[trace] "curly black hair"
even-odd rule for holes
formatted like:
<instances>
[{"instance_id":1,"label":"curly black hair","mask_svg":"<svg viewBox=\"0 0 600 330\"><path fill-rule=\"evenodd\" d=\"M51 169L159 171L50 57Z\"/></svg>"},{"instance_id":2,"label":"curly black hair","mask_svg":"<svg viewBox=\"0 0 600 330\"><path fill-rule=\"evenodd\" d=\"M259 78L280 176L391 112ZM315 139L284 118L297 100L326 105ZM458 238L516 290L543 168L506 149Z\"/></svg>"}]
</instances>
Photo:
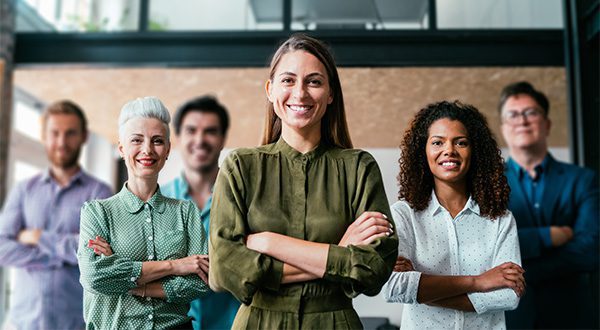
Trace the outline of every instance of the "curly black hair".
<instances>
[{"instance_id":1,"label":"curly black hair","mask_svg":"<svg viewBox=\"0 0 600 330\"><path fill-rule=\"evenodd\" d=\"M456 101L452 102L444 101L427 105L417 113L405 133L400 147L401 151L401 156L399 160L400 170L398 177L399 188L399 198L406 200L414 210L424 210L429 204L434 183L433 175L429 167L425 151L430 126L436 121L443 118L460 121L467 128L468 137L472 147L470 167L467 176L467 187L472 197L479 205L481 214L492 219L498 218L506 213L507 209L510 190L504 172L504 164L499 147L491 131L488 126L486 118L473 106Z\"/></svg>"}]
</instances>

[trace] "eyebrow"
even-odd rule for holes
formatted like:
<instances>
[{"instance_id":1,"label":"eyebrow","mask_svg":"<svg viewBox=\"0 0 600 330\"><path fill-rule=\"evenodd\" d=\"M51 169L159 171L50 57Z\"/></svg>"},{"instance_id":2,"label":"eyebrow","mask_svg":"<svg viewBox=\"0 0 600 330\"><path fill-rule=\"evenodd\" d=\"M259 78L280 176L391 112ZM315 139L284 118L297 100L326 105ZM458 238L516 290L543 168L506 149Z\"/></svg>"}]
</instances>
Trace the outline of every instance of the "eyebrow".
<instances>
[{"instance_id":1,"label":"eyebrow","mask_svg":"<svg viewBox=\"0 0 600 330\"><path fill-rule=\"evenodd\" d=\"M318 76L325 77L325 75L319 72L314 72L309 74L305 77L309 77ZM290 75L291 76L296 76L298 75L292 72L286 72L288 71L282 73L278 76Z\"/></svg>"},{"instance_id":2,"label":"eyebrow","mask_svg":"<svg viewBox=\"0 0 600 330\"><path fill-rule=\"evenodd\" d=\"M438 138L447 139L447 137L445 136L434 135L429 138L429 139L434 138ZM453 138L454 140L457 139L465 138L468 139L468 136L457 136Z\"/></svg>"}]
</instances>

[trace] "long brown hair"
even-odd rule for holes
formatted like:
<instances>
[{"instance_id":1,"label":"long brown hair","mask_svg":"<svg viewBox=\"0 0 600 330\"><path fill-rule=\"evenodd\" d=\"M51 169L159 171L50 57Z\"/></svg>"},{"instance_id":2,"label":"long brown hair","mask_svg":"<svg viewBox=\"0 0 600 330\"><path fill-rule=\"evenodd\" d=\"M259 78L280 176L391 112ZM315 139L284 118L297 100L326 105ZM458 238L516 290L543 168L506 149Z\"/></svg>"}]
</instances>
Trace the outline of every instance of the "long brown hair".
<instances>
[{"instance_id":1,"label":"long brown hair","mask_svg":"<svg viewBox=\"0 0 600 330\"><path fill-rule=\"evenodd\" d=\"M271 61L269 79L273 82L274 75L277 67L280 61L285 54L295 51L300 50L310 53L318 59L325 67L329 79L329 86L332 93L333 101L328 105L325 113L321 121L321 143L331 146L342 148L352 148L352 144L349 133L345 114L345 110L340 80L333 57L325 44L321 41L301 33L293 34L293 35L282 44L275 53ZM281 120L276 114L272 103L268 102L266 113L264 129L261 144L264 145L276 142L281 135Z\"/></svg>"}]
</instances>

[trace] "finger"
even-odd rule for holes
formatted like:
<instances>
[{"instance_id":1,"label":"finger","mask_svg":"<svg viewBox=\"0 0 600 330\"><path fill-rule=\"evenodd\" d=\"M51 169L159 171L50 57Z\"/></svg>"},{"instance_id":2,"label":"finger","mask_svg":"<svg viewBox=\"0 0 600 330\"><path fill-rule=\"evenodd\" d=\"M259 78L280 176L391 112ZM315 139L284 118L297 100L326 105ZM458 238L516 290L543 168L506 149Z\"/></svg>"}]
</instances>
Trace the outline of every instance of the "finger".
<instances>
[{"instance_id":1,"label":"finger","mask_svg":"<svg viewBox=\"0 0 600 330\"><path fill-rule=\"evenodd\" d=\"M358 227L359 229L363 231L368 229L369 228L375 226L381 226L386 228L387 229L391 228L391 223L384 218L380 217L371 217L362 222Z\"/></svg>"},{"instance_id":2,"label":"finger","mask_svg":"<svg viewBox=\"0 0 600 330\"><path fill-rule=\"evenodd\" d=\"M360 224L367 220L369 218L373 217L378 218L382 218L387 219L387 215L386 217L383 213L378 212L368 211L367 212L363 212L354 222L358 224Z\"/></svg>"},{"instance_id":3,"label":"finger","mask_svg":"<svg viewBox=\"0 0 600 330\"><path fill-rule=\"evenodd\" d=\"M382 237L389 235L388 233L378 233L380 234L376 234L369 237L365 240L364 241L362 245L367 245L369 244L376 239Z\"/></svg>"},{"instance_id":4,"label":"finger","mask_svg":"<svg viewBox=\"0 0 600 330\"><path fill-rule=\"evenodd\" d=\"M202 280L203 281L207 284L209 283L207 274L202 271L201 271L197 273L198 275Z\"/></svg>"},{"instance_id":5,"label":"finger","mask_svg":"<svg viewBox=\"0 0 600 330\"><path fill-rule=\"evenodd\" d=\"M106 244L106 240L102 237L100 236L96 236L96 240L98 240L102 242L105 242Z\"/></svg>"},{"instance_id":6,"label":"finger","mask_svg":"<svg viewBox=\"0 0 600 330\"><path fill-rule=\"evenodd\" d=\"M108 248L111 246L105 241L95 240L94 243L98 246L105 247L103 248Z\"/></svg>"}]
</instances>

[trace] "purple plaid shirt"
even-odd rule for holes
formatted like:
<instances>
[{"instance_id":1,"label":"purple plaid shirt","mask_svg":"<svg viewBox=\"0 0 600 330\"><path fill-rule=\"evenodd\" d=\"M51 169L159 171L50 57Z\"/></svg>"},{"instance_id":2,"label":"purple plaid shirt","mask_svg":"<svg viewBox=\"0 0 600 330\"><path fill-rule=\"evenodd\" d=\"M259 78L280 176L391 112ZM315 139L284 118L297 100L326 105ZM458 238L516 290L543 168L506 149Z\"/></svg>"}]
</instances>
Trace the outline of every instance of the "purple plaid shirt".
<instances>
[{"instance_id":1,"label":"purple plaid shirt","mask_svg":"<svg viewBox=\"0 0 600 330\"><path fill-rule=\"evenodd\" d=\"M67 186L60 188L48 170L18 184L7 199L0 217L0 266L14 267L16 271L14 290L10 298L9 322L19 329L84 329L82 305L83 290L79 282L79 272L76 255L78 244L81 205L88 200L108 198L111 194L111 189L105 184L81 171L75 175ZM27 246L17 242L17 236L20 231L26 229L43 229L38 246Z\"/></svg>"}]
</instances>

